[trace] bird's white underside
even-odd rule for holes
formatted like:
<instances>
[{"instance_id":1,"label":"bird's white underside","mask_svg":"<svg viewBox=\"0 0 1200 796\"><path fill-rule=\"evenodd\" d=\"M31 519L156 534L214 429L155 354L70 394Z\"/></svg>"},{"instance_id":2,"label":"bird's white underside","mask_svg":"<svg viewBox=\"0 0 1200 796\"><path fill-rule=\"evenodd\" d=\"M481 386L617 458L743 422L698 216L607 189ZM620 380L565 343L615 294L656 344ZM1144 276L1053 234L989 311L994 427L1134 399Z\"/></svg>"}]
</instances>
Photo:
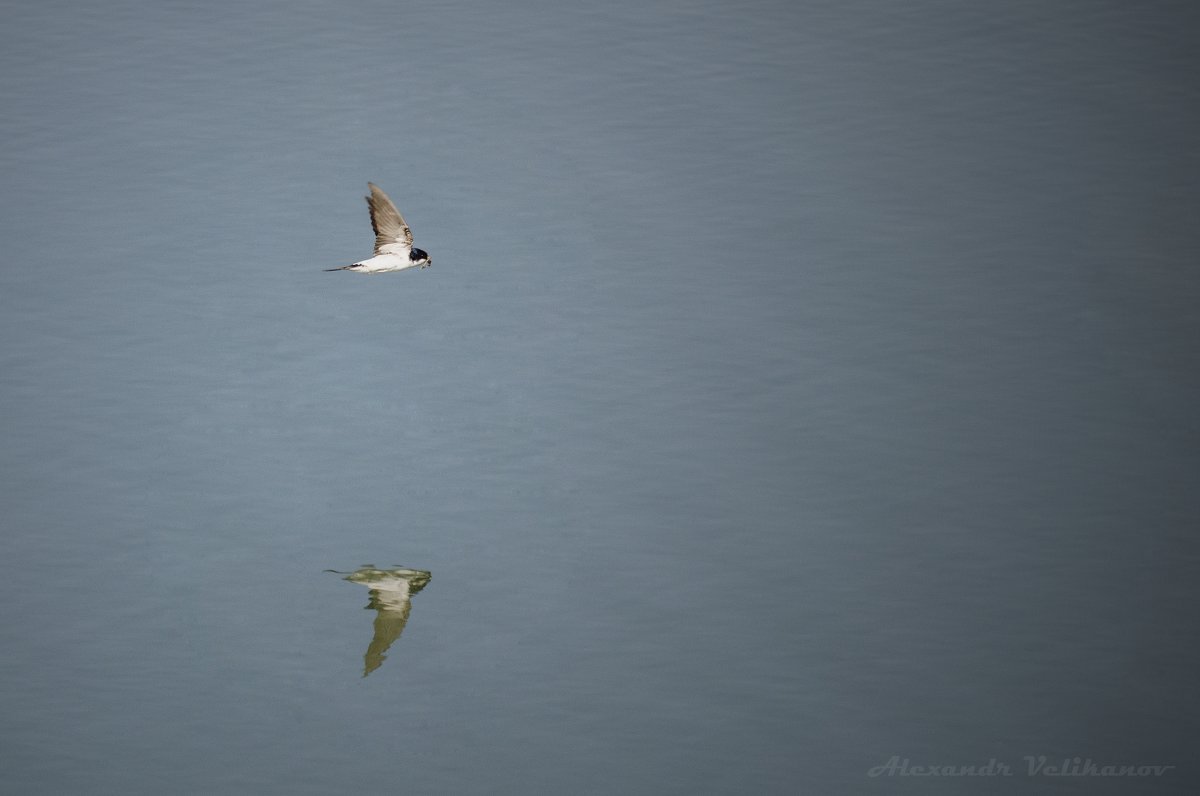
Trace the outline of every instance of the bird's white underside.
<instances>
[{"instance_id":1,"label":"bird's white underside","mask_svg":"<svg viewBox=\"0 0 1200 796\"><path fill-rule=\"evenodd\" d=\"M408 251L406 248L403 254L391 253L381 254L353 264L350 269L364 273L378 273L399 271L418 266L409 257Z\"/></svg>"}]
</instances>

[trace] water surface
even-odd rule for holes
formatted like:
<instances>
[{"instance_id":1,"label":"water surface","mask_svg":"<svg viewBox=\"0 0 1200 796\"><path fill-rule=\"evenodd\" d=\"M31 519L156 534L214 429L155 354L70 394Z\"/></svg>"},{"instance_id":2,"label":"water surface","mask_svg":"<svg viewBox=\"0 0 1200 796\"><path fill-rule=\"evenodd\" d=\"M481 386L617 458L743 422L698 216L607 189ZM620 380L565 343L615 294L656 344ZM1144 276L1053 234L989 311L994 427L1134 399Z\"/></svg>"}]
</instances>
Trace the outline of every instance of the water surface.
<instances>
[{"instance_id":1,"label":"water surface","mask_svg":"<svg viewBox=\"0 0 1200 796\"><path fill-rule=\"evenodd\" d=\"M164 4L10 4L0 35L0 241L0 495L3 499L0 736L6 789L25 794L316 794L401 788L414 793L735 793L1192 792L1193 665L1198 376L1196 15L1182 6L1103 3L612 3L573 7L541 2ZM896 754L918 765L1021 762L1025 754L1180 767L1153 781L1019 776L966 781L866 776ZM367 179L389 191L436 264L430 270L375 277L321 271L368 255ZM368 596L331 574L370 563L434 572L380 658Z\"/></svg>"}]
</instances>

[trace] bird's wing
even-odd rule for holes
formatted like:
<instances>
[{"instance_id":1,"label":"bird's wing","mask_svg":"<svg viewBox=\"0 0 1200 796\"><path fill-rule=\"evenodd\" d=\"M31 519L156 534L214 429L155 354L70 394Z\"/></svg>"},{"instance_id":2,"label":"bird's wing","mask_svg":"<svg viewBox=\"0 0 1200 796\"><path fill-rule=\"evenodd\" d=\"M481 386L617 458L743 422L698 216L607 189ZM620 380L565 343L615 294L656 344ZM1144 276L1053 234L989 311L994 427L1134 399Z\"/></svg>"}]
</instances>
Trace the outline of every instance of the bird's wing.
<instances>
[{"instance_id":1,"label":"bird's wing","mask_svg":"<svg viewBox=\"0 0 1200 796\"><path fill-rule=\"evenodd\" d=\"M379 187L372 183L368 183L371 193L366 198L369 206L372 224L376 237L375 254L388 253L396 253L400 247L406 251L411 250L413 239L412 232L395 206L389 198Z\"/></svg>"}]
</instances>

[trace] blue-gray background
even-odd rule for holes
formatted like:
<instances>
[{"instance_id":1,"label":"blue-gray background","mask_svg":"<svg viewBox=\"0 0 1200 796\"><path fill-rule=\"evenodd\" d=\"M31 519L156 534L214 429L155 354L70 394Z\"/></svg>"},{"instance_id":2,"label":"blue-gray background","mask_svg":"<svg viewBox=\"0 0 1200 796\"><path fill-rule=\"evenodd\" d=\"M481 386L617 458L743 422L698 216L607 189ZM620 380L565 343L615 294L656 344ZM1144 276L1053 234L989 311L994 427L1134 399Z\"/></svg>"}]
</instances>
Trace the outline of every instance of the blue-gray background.
<instances>
[{"instance_id":1,"label":"blue-gray background","mask_svg":"<svg viewBox=\"0 0 1200 796\"><path fill-rule=\"evenodd\" d=\"M6 2L0 32L0 495L3 499L0 594L0 791L19 794L734 793L1191 792L1196 725L1193 652L1199 377L1196 16L1187 5L1092 2L646 2L118 2ZM371 623L364 590L321 571L371 562L433 571L385 665L360 678ZM389 191L434 259L433 269L379 277L321 272L370 254L365 181ZM1027 778L1023 755L1180 767L1156 780ZM919 764L1012 763L1013 778L937 781L866 775L895 754Z\"/></svg>"}]
</instances>

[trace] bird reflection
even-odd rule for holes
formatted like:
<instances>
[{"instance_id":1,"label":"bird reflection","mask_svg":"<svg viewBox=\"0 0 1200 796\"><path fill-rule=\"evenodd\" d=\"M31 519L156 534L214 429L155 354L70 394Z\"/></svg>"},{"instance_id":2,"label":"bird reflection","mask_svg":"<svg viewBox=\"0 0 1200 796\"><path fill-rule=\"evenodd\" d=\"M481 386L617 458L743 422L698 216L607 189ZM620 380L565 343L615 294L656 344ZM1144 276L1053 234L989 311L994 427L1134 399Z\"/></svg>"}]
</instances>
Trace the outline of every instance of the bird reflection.
<instances>
[{"instance_id":1,"label":"bird reflection","mask_svg":"<svg viewBox=\"0 0 1200 796\"><path fill-rule=\"evenodd\" d=\"M381 569L369 564L351 573L328 571L346 575L345 580L367 586L369 590L369 601L365 608L378 611L374 621L374 634L364 657L364 677L379 668L385 659L388 649L404 630L411 610L411 597L425 587L431 578L431 572L400 567Z\"/></svg>"}]
</instances>

